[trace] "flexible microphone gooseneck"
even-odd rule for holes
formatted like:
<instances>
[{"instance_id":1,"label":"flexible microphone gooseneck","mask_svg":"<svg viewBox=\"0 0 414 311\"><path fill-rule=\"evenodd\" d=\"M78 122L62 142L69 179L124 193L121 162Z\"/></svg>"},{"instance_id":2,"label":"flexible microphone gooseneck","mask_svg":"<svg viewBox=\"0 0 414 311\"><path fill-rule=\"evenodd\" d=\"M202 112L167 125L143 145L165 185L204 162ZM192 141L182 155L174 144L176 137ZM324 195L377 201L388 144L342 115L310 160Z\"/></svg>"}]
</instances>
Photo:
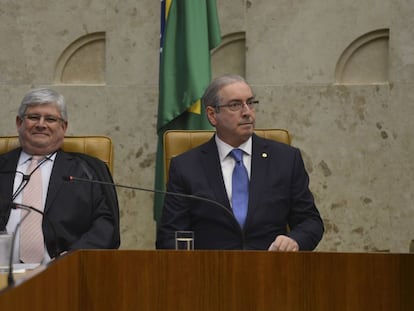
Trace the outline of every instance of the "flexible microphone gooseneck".
<instances>
[{"instance_id":1,"label":"flexible microphone gooseneck","mask_svg":"<svg viewBox=\"0 0 414 311\"><path fill-rule=\"evenodd\" d=\"M99 184L112 186L116 187L129 189L161 194L187 198L190 199L207 202L219 207L224 210L228 213L233 217L232 212L225 206L218 202L204 197L188 194L173 192L166 191L155 189L151 189L133 186L124 185L120 184L107 182L98 180L82 178L71 176L63 176L62 179L69 182L82 182Z\"/></svg>"},{"instance_id":2,"label":"flexible microphone gooseneck","mask_svg":"<svg viewBox=\"0 0 414 311\"><path fill-rule=\"evenodd\" d=\"M8 276L8 286L11 286L15 284L13 273L13 259L15 243L16 238L17 234L17 231L24 220L29 216L30 212L32 212L32 208L24 205L20 205L19 208L22 209L26 210L27 212L20 220L17 224L15 228L15 230L12 236L12 241L11 246L9 259ZM13 204L12 208L16 208L17 207Z\"/></svg>"},{"instance_id":3,"label":"flexible microphone gooseneck","mask_svg":"<svg viewBox=\"0 0 414 311\"><path fill-rule=\"evenodd\" d=\"M14 233L12 237L11 251L10 252L9 262L8 285L10 286L14 284L13 269L13 259L15 243L17 232L24 220L28 217L29 213L33 211L41 215L47 221L51 228L53 232L55 244L55 256L52 257L58 258L60 255L60 250L58 244L56 229L54 225L50 219L45 215L43 211L28 205L17 203L11 203L13 209L22 209L28 211L20 220L16 225Z\"/></svg>"}]
</instances>

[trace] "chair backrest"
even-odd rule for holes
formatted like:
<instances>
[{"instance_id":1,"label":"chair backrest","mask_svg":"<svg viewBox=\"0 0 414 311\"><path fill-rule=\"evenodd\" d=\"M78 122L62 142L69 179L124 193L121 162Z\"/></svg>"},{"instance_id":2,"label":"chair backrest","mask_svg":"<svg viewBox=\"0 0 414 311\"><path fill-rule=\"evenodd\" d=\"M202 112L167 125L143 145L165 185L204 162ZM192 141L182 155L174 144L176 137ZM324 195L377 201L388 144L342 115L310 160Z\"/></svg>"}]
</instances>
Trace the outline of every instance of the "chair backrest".
<instances>
[{"instance_id":1,"label":"chair backrest","mask_svg":"<svg viewBox=\"0 0 414 311\"><path fill-rule=\"evenodd\" d=\"M111 138L106 136L66 136L64 139L64 143L62 149L67 152L74 152L83 153L88 155L93 156L101 160L106 163L112 174L113 171L113 146ZM0 136L0 155L18 147L20 144L17 136Z\"/></svg>"},{"instance_id":2,"label":"chair backrest","mask_svg":"<svg viewBox=\"0 0 414 311\"><path fill-rule=\"evenodd\" d=\"M164 147L164 179L167 183L170 162L173 157L202 144L210 139L215 132L216 131L198 130L170 130L165 132L163 141ZM287 130L281 129L256 129L255 132L258 136L284 143L291 145L291 139Z\"/></svg>"}]
</instances>

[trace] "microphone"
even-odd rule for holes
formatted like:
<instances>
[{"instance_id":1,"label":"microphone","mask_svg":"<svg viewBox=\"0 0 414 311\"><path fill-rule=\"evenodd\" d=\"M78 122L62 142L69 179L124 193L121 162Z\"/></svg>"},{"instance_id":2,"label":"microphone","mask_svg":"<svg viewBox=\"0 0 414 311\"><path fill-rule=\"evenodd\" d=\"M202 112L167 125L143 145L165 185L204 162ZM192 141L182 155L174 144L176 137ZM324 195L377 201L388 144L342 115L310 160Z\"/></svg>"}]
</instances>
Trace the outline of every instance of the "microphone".
<instances>
[{"instance_id":1,"label":"microphone","mask_svg":"<svg viewBox=\"0 0 414 311\"><path fill-rule=\"evenodd\" d=\"M12 196L12 201L14 201L16 197L20 194L27 185L30 180L32 174L42 166L46 161L51 160L52 160L52 156L58 151L56 151L51 154L44 157L44 158L34 169L30 174L24 174L23 172L19 171L0 171L0 174L20 174L22 175L22 179L15 192Z\"/></svg>"},{"instance_id":2,"label":"microphone","mask_svg":"<svg viewBox=\"0 0 414 311\"><path fill-rule=\"evenodd\" d=\"M207 202L219 207L228 213L233 217L232 212L226 207L220 203L214 200L199 196L188 194L173 192L166 191L155 189L151 189L133 186L124 185L116 183L112 183L98 180L81 178L72 176L63 176L62 179L69 182L82 182L99 184L112 186L116 187L129 189L148 192L175 196Z\"/></svg>"},{"instance_id":3,"label":"microphone","mask_svg":"<svg viewBox=\"0 0 414 311\"><path fill-rule=\"evenodd\" d=\"M27 175L20 171L16 170L17 171L0 171L0 174L3 175L3 174L7 175L12 174L14 175L21 174L22 178L21 177L21 181L17 188L15 193L13 193L12 198L11 200L13 201L24 188L29 181L31 176L32 175Z\"/></svg>"},{"instance_id":4,"label":"microphone","mask_svg":"<svg viewBox=\"0 0 414 311\"><path fill-rule=\"evenodd\" d=\"M24 180L28 180L30 179L30 175L27 175L20 171L0 171L0 174L7 174L5 175L12 174L17 174L17 173L22 175L22 179Z\"/></svg>"}]
</instances>

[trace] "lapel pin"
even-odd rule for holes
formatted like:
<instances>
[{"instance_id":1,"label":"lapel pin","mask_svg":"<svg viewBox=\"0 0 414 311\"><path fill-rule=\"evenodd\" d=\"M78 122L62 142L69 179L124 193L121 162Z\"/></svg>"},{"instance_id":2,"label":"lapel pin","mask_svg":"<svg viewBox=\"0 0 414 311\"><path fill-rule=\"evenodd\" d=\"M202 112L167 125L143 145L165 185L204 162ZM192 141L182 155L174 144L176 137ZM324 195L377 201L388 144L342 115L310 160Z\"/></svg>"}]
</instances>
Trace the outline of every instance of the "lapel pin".
<instances>
[{"instance_id":1,"label":"lapel pin","mask_svg":"<svg viewBox=\"0 0 414 311\"><path fill-rule=\"evenodd\" d=\"M264 152L262 154L262 158L267 158L268 156L268 154Z\"/></svg>"}]
</instances>

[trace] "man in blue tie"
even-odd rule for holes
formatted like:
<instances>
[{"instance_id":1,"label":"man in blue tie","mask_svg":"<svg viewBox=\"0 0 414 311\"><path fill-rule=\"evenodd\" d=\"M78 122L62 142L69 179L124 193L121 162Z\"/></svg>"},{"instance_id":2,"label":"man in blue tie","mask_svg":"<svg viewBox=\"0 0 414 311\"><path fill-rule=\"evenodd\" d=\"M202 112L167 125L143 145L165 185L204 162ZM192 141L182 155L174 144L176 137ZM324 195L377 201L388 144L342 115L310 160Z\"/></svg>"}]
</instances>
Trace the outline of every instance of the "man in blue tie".
<instances>
[{"instance_id":1,"label":"man in blue tie","mask_svg":"<svg viewBox=\"0 0 414 311\"><path fill-rule=\"evenodd\" d=\"M312 250L317 246L323 235L324 229L322 220L314 202L314 198L309 188L309 179L299 150L292 146L261 138L254 134L255 120L255 110L258 103L250 87L242 77L235 75L225 75L216 79L208 86L202 99L209 122L217 131L210 141L171 160L167 190L171 192L189 194L209 199L218 204L171 195L166 195L162 216L158 226L156 247L161 248L174 248L174 232L180 230L194 230L194 248L199 249L240 249L282 251Z\"/></svg>"}]
</instances>

